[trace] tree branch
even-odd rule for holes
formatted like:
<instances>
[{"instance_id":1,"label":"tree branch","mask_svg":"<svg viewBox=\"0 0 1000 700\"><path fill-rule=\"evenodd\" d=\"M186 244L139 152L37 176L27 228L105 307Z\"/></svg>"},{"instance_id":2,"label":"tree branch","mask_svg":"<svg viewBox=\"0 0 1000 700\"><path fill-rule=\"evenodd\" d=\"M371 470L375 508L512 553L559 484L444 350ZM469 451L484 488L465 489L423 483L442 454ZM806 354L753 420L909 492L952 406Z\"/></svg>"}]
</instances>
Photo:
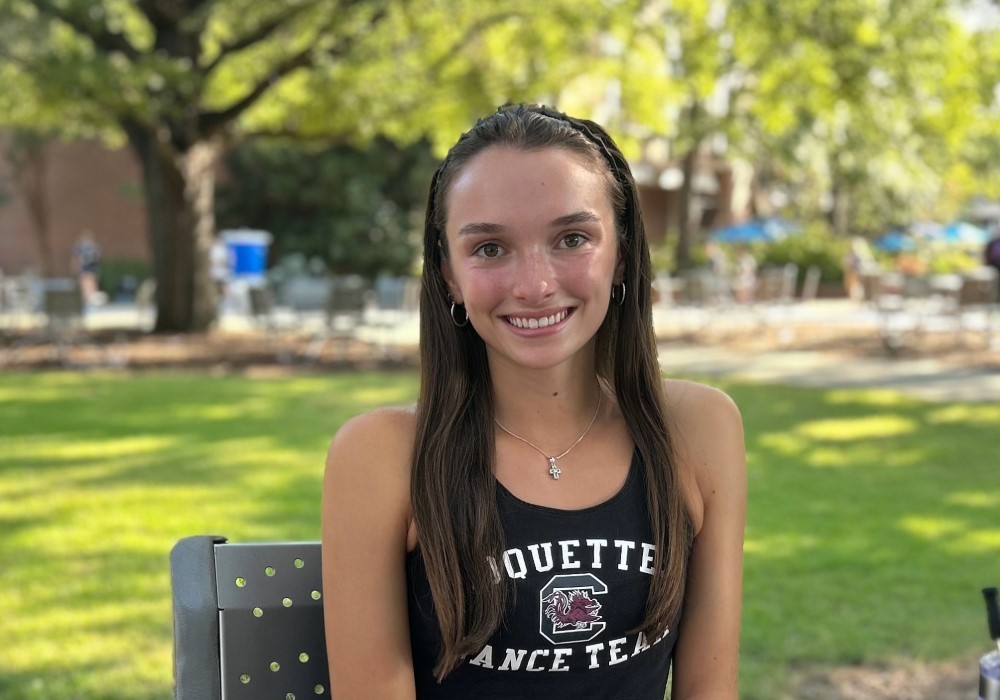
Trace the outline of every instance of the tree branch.
<instances>
[{"instance_id":1,"label":"tree branch","mask_svg":"<svg viewBox=\"0 0 1000 700\"><path fill-rule=\"evenodd\" d=\"M34 0L35 7L43 14L61 21L69 26L80 36L90 39L96 47L107 53L120 52L130 59L136 60L141 54L122 33L111 31L104 26L98 26L62 8L51 0Z\"/></svg>"},{"instance_id":2,"label":"tree branch","mask_svg":"<svg viewBox=\"0 0 1000 700\"><path fill-rule=\"evenodd\" d=\"M229 55L266 39L303 11L315 5L314 3L300 5L292 8L287 12L277 16L263 23L250 33L231 42L222 47L219 53L204 69L204 75L208 75Z\"/></svg>"},{"instance_id":3,"label":"tree branch","mask_svg":"<svg viewBox=\"0 0 1000 700\"><path fill-rule=\"evenodd\" d=\"M13 53L5 46L0 43L0 59L3 59L20 68L28 75L33 77L29 79L42 90L58 94L60 99L65 98L76 100L94 105L100 110L112 115L117 115L121 110L90 87L78 80L74 80L67 77L55 82L51 78L40 82L36 77L39 73L39 66Z\"/></svg>"},{"instance_id":4,"label":"tree branch","mask_svg":"<svg viewBox=\"0 0 1000 700\"><path fill-rule=\"evenodd\" d=\"M274 68L267 77L256 85L241 99L225 109L213 112L205 112L198 115L198 131L203 134L209 135L213 134L238 117L261 98L270 88L286 75L299 68L309 67L315 63L312 57L313 47L308 47L302 51L290 57Z\"/></svg>"},{"instance_id":5,"label":"tree branch","mask_svg":"<svg viewBox=\"0 0 1000 700\"><path fill-rule=\"evenodd\" d=\"M269 89L287 75L297 69L315 66L315 54L313 46L309 46L300 52L289 57L274 68L267 77L254 86L247 95L227 108L218 111L201 113L198 117L198 129L201 134L212 135L237 118L260 99ZM348 53L358 37L344 37L334 46L323 53L340 58ZM371 24L375 25L385 17L386 11L384 6L372 17Z\"/></svg>"},{"instance_id":6,"label":"tree branch","mask_svg":"<svg viewBox=\"0 0 1000 700\"><path fill-rule=\"evenodd\" d=\"M519 12L508 11L480 19L469 27L463 36L458 40L436 61L429 67L428 72L433 74L439 71L472 41L478 35L492 26L514 17L520 16Z\"/></svg>"}]
</instances>

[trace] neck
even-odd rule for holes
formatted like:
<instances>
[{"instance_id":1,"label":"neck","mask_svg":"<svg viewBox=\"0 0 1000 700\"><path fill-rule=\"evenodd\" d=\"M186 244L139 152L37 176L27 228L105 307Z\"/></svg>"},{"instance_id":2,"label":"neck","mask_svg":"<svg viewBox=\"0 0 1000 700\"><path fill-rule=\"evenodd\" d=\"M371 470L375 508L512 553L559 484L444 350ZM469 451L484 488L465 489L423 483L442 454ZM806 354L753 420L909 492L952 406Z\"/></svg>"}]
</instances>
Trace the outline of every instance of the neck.
<instances>
[{"instance_id":1,"label":"neck","mask_svg":"<svg viewBox=\"0 0 1000 700\"><path fill-rule=\"evenodd\" d=\"M561 368L541 371L523 371L516 373L493 375L493 396L496 419L511 431L534 442L545 449L563 447L577 438L594 417L602 390L592 365L589 370Z\"/></svg>"}]
</instances>

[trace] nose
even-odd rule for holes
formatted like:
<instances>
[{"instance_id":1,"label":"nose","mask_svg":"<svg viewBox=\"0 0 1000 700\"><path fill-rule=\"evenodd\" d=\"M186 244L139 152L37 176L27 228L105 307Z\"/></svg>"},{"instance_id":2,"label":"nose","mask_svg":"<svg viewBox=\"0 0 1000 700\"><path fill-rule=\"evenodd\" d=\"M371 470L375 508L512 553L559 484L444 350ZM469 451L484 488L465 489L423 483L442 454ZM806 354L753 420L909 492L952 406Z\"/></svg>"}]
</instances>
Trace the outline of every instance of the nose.
<instances>
[{"instance_id":1,"label":"nose","mask_svg":"<svg viewBox=\"0 0 1000 700\"><path fill-rule=\"evenodd\" d=\"M552 296L555 290L554 272L552 262L543 251L531 251L522 256L518 264L513 292L516 298L529 305L538 305Z\"/></svg>"}]
</instances>

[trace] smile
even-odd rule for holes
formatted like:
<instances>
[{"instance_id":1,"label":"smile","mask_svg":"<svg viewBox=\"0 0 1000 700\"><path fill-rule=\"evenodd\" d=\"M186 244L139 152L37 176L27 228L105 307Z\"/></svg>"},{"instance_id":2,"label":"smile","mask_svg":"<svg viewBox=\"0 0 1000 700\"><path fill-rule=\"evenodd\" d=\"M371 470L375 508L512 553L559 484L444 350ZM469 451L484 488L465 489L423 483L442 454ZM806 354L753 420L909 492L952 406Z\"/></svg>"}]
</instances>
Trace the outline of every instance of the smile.
<instances>
[{"instance_id":1,"label":"smile","mask_svg":"<svg viewBox=\"0 0 1000 700\"><path fill-rule=\"evenodd\" d=\"M565 309L557 313L548 316L527 318L529 317L506 316L505 319L508 323L518 328L535 329L544 328L558 324L567 318L573 309Z\"/></svg>"}]
</instances>

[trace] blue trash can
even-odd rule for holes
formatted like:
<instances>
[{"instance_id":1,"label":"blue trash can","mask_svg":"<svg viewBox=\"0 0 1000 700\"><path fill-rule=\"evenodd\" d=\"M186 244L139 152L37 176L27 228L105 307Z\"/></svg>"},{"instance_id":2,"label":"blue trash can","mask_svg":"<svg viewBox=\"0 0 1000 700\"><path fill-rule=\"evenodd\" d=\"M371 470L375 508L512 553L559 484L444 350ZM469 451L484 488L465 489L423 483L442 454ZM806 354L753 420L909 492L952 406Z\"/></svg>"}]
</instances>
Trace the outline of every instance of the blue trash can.
<instances>
[{"instance_id":1,"label":"blue trash can","mask_svg":"<svg viewBox=\"0 0 1000 700\"><path fill-rule=\"evenodd\" d=\"M235 279L257 280L263 278L267 269L267 259L268 249L273 239L272 235L266 231L247 229L221 231L219 235L231 252L231 276Z\"/></svg>"}]
</instances>

